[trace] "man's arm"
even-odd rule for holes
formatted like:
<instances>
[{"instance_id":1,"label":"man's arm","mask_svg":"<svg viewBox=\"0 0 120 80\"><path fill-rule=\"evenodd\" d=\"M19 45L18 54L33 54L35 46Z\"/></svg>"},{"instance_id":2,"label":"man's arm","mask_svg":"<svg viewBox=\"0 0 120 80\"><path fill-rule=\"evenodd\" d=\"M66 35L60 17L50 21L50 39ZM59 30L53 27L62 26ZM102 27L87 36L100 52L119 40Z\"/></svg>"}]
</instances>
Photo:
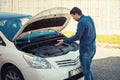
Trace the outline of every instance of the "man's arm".
<instances>
[{"instance_id":1,"label":"man's arm","mask_svg":"<svg viewBox=\"0 0 120 80\"><path fill-rule=\"evenodd\" d=\"M80 40L80 39L83 34L85 30L85 24L81 22L79 22L77 26L77 30L75 34L75 35L69 38L65 38L63 41L63 42L68 43L78 40Z\"/></svg>"},{"instance_id":2,"label":"man's arm","mask_svg":"<svg viewBox=\"0 0 120 80\"><path fill-rule=\"evenodd\" d=\"M59 40L57 40L58 43L54 45L57 46L58 46L64 43L69 43L74 41L79 40L84 32L85 28L85 24L81 22L79 22L77 26L77 30L74 36L72 36L72 37Z\"/></svg>"}]
</instances>

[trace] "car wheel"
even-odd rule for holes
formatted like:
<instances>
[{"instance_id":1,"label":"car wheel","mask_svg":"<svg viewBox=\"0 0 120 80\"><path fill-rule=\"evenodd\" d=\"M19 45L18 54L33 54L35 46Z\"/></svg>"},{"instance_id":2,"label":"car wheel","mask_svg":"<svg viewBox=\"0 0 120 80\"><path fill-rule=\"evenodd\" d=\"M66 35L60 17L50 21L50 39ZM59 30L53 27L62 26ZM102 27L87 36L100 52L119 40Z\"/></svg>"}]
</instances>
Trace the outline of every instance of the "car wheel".
<instances>
[{"instance_id":1,"label":"car wheel","mask_svg":"<svg viewBox=\"0 0 120 80\"><path fill-rule=\"evenodd\" d=\"M2 74L1 78L3 78L0 80L24 80L24 79L21 73L16 67L11 65L11 66L6 67L3 71L4 72L0 74Z\"/></svg>"}]
</instances>

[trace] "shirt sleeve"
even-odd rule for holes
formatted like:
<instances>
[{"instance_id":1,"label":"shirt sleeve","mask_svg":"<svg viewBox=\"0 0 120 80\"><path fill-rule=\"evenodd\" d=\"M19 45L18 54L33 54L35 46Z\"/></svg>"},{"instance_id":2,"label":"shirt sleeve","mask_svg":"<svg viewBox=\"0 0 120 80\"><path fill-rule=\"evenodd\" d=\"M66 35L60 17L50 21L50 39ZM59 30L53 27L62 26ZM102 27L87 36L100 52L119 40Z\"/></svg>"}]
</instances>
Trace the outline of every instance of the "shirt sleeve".
<instances>
[{"instance_id":1,"label":"shirt sleeve","mask_svg":"<svg viewBox=\"0 0 120 80\"><path fill-rule=\"evenodd\" d=\"M77 26L77 29L75 35L69 38L65 38L63 41L66 43L68 43L78 40L80 40L82 35L83 35L83 34L85 30L85 24L83 22L79 22Z\"/></svg>"}]
</instances>

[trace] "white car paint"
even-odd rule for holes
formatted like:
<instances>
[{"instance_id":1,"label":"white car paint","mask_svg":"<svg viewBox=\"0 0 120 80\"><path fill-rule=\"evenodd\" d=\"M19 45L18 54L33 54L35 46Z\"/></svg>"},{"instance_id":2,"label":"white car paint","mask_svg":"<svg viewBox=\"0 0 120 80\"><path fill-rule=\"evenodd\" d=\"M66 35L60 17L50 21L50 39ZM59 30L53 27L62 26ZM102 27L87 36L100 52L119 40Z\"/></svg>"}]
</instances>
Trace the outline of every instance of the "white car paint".
<instances>
[{"instance_id":1,"label":"white car paint","mask_svg":"<svg viewBox=\"0 0 120 80\"><path fill-rule=\"evenodd\" d=\"M52 57L48 58L44 58L50 63L51 67L52 68L45 69L37 68L33 67L28 63L24 57L26 56L28 60L29 61L33 59L34 55L32 55L29 53L24 52L17 49L13 42L9 41L2 33L0 30L0 36L2 40L3 40L6 45L7 46L0 45L0 70L3 66L4 65L9 63L15 66L19 69L23 76L25 80L63 80L69 78L69 74L68 76L69 71L70 71L79 67L80 67L80 63L79 60L76 64L76 65L71 66L59 67L56 63L56 61L68 60L68 59L72 60L76 60L79 55L79 52L77 51L71 51L68 53L64 55L60 56ZM24 29L27 24L27 22L20 30L14 38L13 40L17 39L19 35L21 35L22 30ZM33 18L33 19L28 22L28 23L38 20L38 18L34 17ZM83 77L78 80L82 80L84 79ZM59 30L57 27L56 30ZM26 34L29 32L25 33Z\"/></svg>"}]
</instances>

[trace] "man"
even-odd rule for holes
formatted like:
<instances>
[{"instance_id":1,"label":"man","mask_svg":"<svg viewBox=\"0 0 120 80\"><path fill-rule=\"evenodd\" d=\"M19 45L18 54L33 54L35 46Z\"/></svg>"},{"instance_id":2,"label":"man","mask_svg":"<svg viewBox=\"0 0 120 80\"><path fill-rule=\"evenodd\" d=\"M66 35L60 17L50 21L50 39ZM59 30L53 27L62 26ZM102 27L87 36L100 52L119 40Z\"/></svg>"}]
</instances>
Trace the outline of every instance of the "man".
<instances>
[{"instance_id":1,"label":"man","mask_svg":"<svg viewBox=\"0 0 120 80\"><path fill-rule=\"evenodd\" d=\"M78 21L78 23L76 33L75 35L69 38L58 40L57 39L58 43L55 45L58 46L64 43L69 43L73 41L79 40L79 46L80 60L81 64L84 74L84 76L85 80L93 80L92 71L91 73L90 67L92 60L93 57L96 51L95 38L96 40L96 32L93 20L90 16L85 16L83 15L81 10L79 8L75 7L70 11L70 13L74 20Z\"/></svg>"}]
</instances>

